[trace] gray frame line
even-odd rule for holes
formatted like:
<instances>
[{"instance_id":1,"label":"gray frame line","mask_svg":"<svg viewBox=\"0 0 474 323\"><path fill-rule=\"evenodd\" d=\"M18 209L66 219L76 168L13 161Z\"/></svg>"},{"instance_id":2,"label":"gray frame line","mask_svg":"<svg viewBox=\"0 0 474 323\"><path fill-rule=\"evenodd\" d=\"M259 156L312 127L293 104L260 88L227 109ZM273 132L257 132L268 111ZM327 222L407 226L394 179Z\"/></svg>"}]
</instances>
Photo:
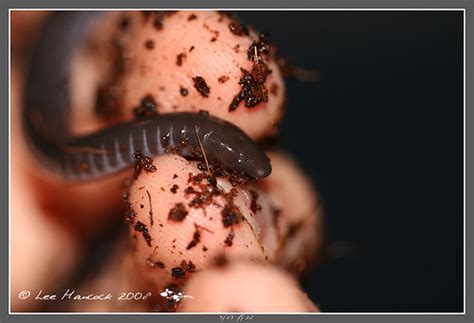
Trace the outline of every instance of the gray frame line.
<instances>
[{"instance_id":1,"label":"gray frame line","mask_svg":"<svg viewBox=\"0 0 474 323\"><path fill-rule=\"evenodd\" d=\"M197 5L194 1L181 1L179 8L174 1L159 1L160 9L199 9L206 10L218 9L241 10L303 10L368 11L443 11L462 10L464 18L464 118L463 126L464 140L464 256L464 311L460 313L320 313L313 314L303 313L286 313L270 316L266 313L256 315L254 319L285 319L290 318L308 322L314 319L325 321L354 320L366 321L383 319L389 321L408 320L428 320L432 322L443 322L447 320L451 322L473 322L472 281L465 276L473 271L472 256L467 258L468 245L472 253L472 234L467 236L467 229L472 230L472 218L468 219L466 215L473 203L467 199L467 190L472 191L472 167L472 152L467 144L468 138L473 138L472 127L468 128L468 123L472 125L472 94L467 92L467 83L472 84L473 67L471 62L467 63L467 58L472 56L472 42L466 39L472 39L472 14L474 7L473 2L465 1L396 1L367 1L368 4L356 5L350 1L319 1L315 9L315 3L306 1L293 1L290 8L276 1L227 1L225 5L216 1L203 1ZM0 266L1 279L0 284L4 297L0 299L8 299L8 310L2 301L0 322L16 320L61 321L65 318L78 321L92 317L117 321L127 321L131 314L138 321L150 317L163 316L170 320L186 320L192 318L198 321L211 318L220 320L219 314L199 313L72 313L10 313L10 261ZM0 21L7 22L8 27L2 29L2 36L8 36L3 39L10 39L10 10L84 10L97 10L156 9L156 4L151 1L120 1L120 8L114 8L119 2L108 0L96 1L86 0L78 4L55 0L47 1L1 1L1 12ZM0 206L9 214L4 220L7 225L0 225L1 230L3 230L2 239L10 238L10 216L9 208L10 198L10 137L10 116L9 109L0 115L0 122L9 127L1 126L2 141L1 178L8 178L8 183L2 181ZM3 77L4 84L8 84L8 94L3 86L0 94L5 106L10 107L10 40L8 44L2 43L1 50L2 63L0 67L0 73ZM7 253L10 260L9 243L3 243L0 248L2 259ZM5 291L5 281L8 281L8 295ZM471 113L467 113L467 104L471 105ZM4 272L7 265L8 277ZM4 232L8 226L8 235ZM429 4L430 8L422 8ZM469 289L466 284L470 282Z\"/></svg>"}]
</instances>

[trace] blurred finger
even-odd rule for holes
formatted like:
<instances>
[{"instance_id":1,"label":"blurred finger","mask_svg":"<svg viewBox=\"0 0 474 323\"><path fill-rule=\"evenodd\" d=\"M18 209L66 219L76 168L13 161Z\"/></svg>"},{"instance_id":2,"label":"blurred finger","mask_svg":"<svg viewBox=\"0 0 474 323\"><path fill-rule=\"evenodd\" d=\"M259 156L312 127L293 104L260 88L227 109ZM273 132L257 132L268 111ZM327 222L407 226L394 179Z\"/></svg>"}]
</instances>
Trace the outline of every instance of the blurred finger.
<instances>
[{"instance_id":1,"label":"blurred finger","mask_svg":"<svg viewBox=\"0 0 474 323\"><path fill-rule=\"evenodd\" d=\"M241 312L245 313L264 312L319 312L318 308L312 303L294 280L284 272L273 267L246 263L231 264L222 267L214 268L197 274L189 280L184 289L183 296L179 304L179 311L186 312Z\"/></svg>"},{"instance_id":2,"label":"blurred finger","mask_svg":"<svg viewBox=\"0 0 474 323\"><path fill-rule=\"evenodd\" d=\"M313 264L323 241L323 208L318 194L311 180L288 155L277 152L269 152L268 155L271 161L273 170L270 176L258 182L258 187L270 199L274 214L274 218L279 236L279 245L277 262L295 274L299 274Z\"/></svg>"},{"instance_id":3,"label":"blurred finger","mask_svg":"<svg viewBox=\"0 0 474 323\"><path fill-rule=\"evenodd\" d=\"M12 128L11 137L11 197L11 297L12 311L28 311L36 309L44 305L35 300L33 295L42 289L53 291L61 287L70 276L81 255L81 248L76 236L69 231L66 226L56 219L54 213L40 207L34 190L31 185L28 173L31 157L22 139L17 116L20 99L20 90L21 78L17 68L12 66L11 93ZM29 297L24 298L26 292L32 293ZM57 261L60 257L61 261Z\"/></svg>"}]
</instances>

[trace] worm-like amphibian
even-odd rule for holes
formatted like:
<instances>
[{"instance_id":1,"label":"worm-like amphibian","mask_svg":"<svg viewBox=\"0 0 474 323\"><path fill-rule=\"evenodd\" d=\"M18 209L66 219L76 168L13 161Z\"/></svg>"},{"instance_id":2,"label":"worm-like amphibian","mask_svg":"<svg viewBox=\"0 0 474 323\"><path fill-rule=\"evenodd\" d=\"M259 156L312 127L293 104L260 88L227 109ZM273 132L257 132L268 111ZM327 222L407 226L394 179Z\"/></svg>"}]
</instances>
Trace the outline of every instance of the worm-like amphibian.
<instances>
[{"instance_id":1,"label":"worm-like amphibian","mask_svg":"<svg viewBox=\"0 0 474 323\"><path fill-rule=\"evenodd\" d=\"M73 136L68 127L70 104L69 89L69 68L73 54L87 33L92 23L98 19L102 13L91 11L78 11L76 12L55 12L47 22L32 55L31 66L27 77L23 115L24 131L34 153L43 164L55 172L59 172L66 179L76 181L97 179L120 171L134 164L133 152L139 151L146 155L155 156L170 152L174 152L184 157L199 157L201 147L208 160L219 162L222 166L255 178L268 176L271 171L269 160L263 151L238 127L228 122L206 114L185 112L164 114L142 118L116 125L82 137Z\"/></svg>"}]
</instances>

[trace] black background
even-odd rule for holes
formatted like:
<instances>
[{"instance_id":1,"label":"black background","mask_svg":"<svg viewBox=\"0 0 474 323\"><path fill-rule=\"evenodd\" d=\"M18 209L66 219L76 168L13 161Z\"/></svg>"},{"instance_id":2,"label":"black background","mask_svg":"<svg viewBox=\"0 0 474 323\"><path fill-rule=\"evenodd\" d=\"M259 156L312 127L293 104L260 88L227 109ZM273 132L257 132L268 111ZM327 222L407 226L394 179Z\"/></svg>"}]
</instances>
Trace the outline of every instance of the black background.
<instances>
[{"instance_id":1,"label":"black background","mask_svg":"<svg viewBox=\"0 0 474 323\"><path fill-rule=\"evenodd\" d=\"M288 105L279 140L280 146L291 153L313 179L321 195L325 209L326 239L323 262L303 281L304 288L325 312L360 311L446 312L463 311L463 12L340 12L315 11L311 12L239 12L238 16L262 31L268 32L279 53L294 60L299 66L319 69L322 80L311 83L290 80L287 84Z\"/></svg>"}]
</instances>

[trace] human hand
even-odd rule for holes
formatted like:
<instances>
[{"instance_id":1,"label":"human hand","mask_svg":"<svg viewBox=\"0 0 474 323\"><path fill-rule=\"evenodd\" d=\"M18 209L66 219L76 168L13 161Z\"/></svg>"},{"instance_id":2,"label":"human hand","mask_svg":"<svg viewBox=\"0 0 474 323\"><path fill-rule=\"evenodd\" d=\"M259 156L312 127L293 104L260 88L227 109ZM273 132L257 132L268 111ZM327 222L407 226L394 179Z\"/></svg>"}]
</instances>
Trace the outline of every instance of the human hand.
<instances>
[{"instance_id":1,"label":"human hand","mask_svg":"<svg viewBox=\"0 0 474 323\"><path fill-rule=\"evenodd\" d=\"M133 249L129 258L132 264L124 270L123 277L140 276L129 280L129 285L145 286L159 296L172 284L191 297L180 299L180 304L166 302L153 309L170 310L195 311L313 311L317 309L300 290L294 279L283 271L301 272L312 259L321 241L319 201L309 181L288 157L275 152L269 154L274 172L266 179L237 184L235 194L231 192L233 178L219 177L215 183L208 179L209 171L177 155L152 156L156 172L143 172L128 188L127 211L133 210L133 215L127 218ZM277 132L277 123L282 116L285 93L283 79L272 53L266 58L271 71L264 83L268 91L268 100L248 109L242 101L232 112L228 107L242 88L238 81L243 77L241 68L251 71L256 61L246 53L258 35L251 31L249 36L235 32L238 23L228 16L212 12L180 12L165 16L159 29L153 21L156 17L136 12L125 14L128 20L126 31L116 28L125 20L122 13L110 13L99 23L89 46L80 50L71 63L72 127L76 133L90 132L114 123L133 119L142 99L152 95L158 114L179 111L196 111L203 110L237 125L256 141ZM68 185L45 171L34 160L25 145L19 129L18 109L20 105L19 96L13 101L12 142L18 143L12 154L12 235L18 237L26 226L27 238L12 245L12 254L30 253L33 244L24 242L40 235L55 235L37 252L51 256L40 260L43 271L29 275L34 285L41 286L47 277L54 276L58 254L68 254L62 273L72 272L84 240L103 232L122 206L120 183L131 173L117 175L104 181L79 185ZM126 71L114 84L120 91L120 103L109 117L99 116L94 108L97 90L114 72L114 62L110 62L110 40L118 37L126 62ZM33 259L12 258L13 295L25 285L14 278ZM42 233L27 225L35 218L40 223L55 222ZM193 79L200 76L210 89L205 97ZM234 207L238 208L237 219L227 222L229 218ZM217 187L220 193L206 197L206 192ZM229 263L226 267L219 266L223 253ZM113 306L99 310L112 311L117 309ZM21 94L21 84L15 88ZM190 173L200 178L189 178ZM158 296L153 301L160 303Z\"/></svg>"}]
</instances>

